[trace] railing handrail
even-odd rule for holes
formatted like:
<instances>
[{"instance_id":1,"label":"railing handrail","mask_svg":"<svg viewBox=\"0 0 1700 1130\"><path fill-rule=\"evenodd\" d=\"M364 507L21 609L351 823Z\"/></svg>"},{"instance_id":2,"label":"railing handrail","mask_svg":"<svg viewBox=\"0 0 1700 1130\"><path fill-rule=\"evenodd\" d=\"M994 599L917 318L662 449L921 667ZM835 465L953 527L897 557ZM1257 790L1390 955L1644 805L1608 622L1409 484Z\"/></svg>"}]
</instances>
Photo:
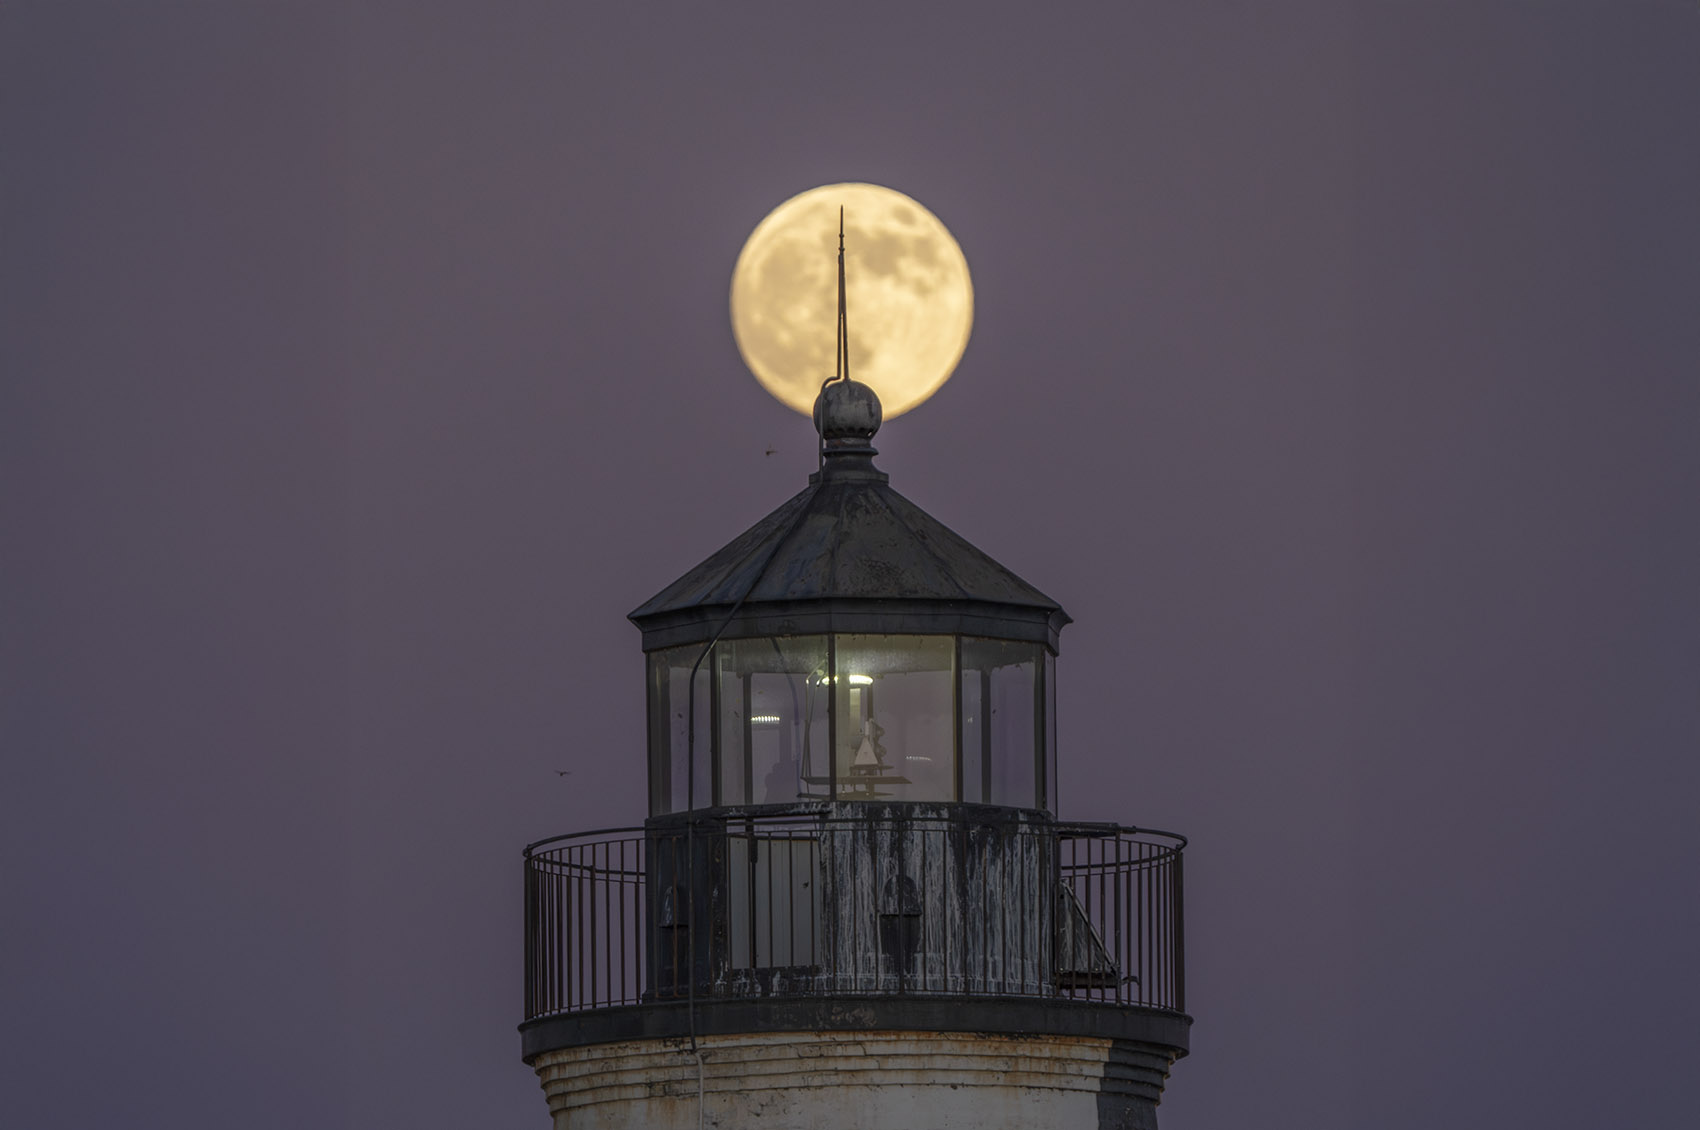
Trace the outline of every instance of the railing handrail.
<instances>
[{"instance_id":1,"label":"railing handrail","mask_svg":"<svg viewBox=\"0 0 1700 1130\"><path fill-rule=\"evenodd\" d=\"M784 810L766 813L746 807L731 809L699 809L692 813L673 814L681 826L705 823L757 822L767 826L825 824L858 824L871 819L889 821L899 819L889 814L893 805L887 805L880 812L863 815L822 810L808 811ZM1031 826L1049 830L1061 837L1091 838L1130 835L1157 837L1173 841L1175 851L1184 850L1189 841L1183 834L1160 829L1107 822L1046 820L1039 811ZM644 825L632 825L561 834L529 843L523 849L522 856L530 860L544 846L645 834L652 829ZM972 808L964 808L960 814L940 815L933 813L913 818L913 822L946 825L968 821L979 823L983 820ZM1019 821L992 821L998 823Z\"/></svg>"},{"instance_id":2,"label":"railing handrail","mask_svg":"<svg viewBox=\"0 0 1700 1130\"><path fill-rule=\"evenodd\" d=\"M641 825L636 826L613 827L573 833L566 833L538 840L526 845L522 853L523 857L529 859L536 853L536 849L549 844L586 840L595 837L606 837L611 838L621 835L642 835L646 829Z\"/></svg>"},{"instance_id":3,"label":"railing handrail","mask_svg":"<svg viewBox=\"0 0 1700 1130\"><path fill-rule=\"evenodd\" d=\"M1189 842L1184 835L1171 831L1141 826L1123 825L1112 822L1058 821L1053 826L1059 835L1087 838L1096 836L1135 835L1165 838L1174 841L1176 850L1183 850Z\"/></svg>"}]
</instances>

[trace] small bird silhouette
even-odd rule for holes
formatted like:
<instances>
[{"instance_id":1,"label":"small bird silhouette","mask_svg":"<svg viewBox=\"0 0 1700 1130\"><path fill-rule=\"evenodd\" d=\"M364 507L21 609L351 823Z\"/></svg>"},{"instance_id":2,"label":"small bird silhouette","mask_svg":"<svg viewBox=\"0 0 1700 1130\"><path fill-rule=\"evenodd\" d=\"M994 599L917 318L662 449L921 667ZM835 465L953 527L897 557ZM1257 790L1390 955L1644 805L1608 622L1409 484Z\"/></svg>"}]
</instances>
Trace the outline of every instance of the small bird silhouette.
<instances>
[{"instance_id":1,"label":"small bird silhouette","mask_svg":"<svg viewBox=\"0 0 1700 1130\"><path fill-rule=\"evenodd\" d=\"M776 453L776 448L769 447L764 453L766 456L770 456Z\"/></svg>"},{"instance_id":2,"label":"small bird silhouette","mask_svg":"<svg viewBox=\"0 0 1700 1130\"><path fill-rule=\"evenodd\" d=\"M556 770L557 776L565 777L566 776L571 775L572 771L568 770L566 771Z\"/></svg>"}]
</instances>

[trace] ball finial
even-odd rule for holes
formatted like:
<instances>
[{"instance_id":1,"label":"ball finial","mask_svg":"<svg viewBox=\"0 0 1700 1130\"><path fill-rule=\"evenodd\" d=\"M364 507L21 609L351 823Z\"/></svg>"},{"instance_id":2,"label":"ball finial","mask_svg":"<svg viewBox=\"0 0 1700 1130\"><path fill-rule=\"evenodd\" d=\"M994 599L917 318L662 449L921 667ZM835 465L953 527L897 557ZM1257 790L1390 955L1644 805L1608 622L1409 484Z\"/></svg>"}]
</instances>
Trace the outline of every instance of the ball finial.
<instances>
[{"instance_id":1,"label":"ball finial","mask_svg":"<svg viewBox=\"0 0 1700 1130\"><path fill-rule=\"evenodd\" d=\"M870 442L882 422L882 409L878 396L871 387L853 379L829 381L822 389L815 402L813 412L814 422L823 442L823 454L875 454Z\"/></svg>"}]
</instances>

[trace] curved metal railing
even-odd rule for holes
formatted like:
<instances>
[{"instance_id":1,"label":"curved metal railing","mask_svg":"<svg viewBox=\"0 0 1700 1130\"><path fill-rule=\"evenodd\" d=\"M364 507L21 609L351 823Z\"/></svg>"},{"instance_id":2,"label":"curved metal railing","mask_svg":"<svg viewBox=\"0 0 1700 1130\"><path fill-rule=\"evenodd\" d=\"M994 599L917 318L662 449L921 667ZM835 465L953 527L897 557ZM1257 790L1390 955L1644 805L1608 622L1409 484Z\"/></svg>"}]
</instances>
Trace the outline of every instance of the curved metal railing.
<instances>
[{"instance_id":1,"label":"curved metal railing","mask_svg":"<svg viewBox=\"0 0 1700 1130\"><path fill-rule=\"evenodd\" d=\"M574 1011L687 999L904 994L1040 997L1185 1012L1182 895L1183 836L1111 824L1060 823L1009 810L908 815L895 805L865 813L707 813L632 827L553 837L525 850L525 1013L527 1020Z\"/></svg>"}]
</instances>

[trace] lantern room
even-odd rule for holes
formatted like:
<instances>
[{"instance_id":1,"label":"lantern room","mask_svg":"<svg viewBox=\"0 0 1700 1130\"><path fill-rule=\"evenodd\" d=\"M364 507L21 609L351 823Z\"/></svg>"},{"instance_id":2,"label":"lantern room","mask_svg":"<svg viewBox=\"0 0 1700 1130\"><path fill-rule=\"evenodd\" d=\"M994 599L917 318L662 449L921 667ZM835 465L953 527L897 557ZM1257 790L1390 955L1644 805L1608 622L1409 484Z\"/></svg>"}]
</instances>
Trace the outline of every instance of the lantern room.
<instances>
[{"instance_id":1,"label":"lantern room","mask_svg":"<svg viewBox=\"0 0 1700 1130\"><path fill-rule=\"evenodd\" d=\"M806 489L632 613L646 652L651 817L698 809L866 801L986 804L1052 811L1055 797L1055 662L1058 632L1069 619L1058 605L897 493L872 461L880 405L868 386L846 380L825 386L815 416L822 440L821 464Z\"/></svg>"}]
</instances>

